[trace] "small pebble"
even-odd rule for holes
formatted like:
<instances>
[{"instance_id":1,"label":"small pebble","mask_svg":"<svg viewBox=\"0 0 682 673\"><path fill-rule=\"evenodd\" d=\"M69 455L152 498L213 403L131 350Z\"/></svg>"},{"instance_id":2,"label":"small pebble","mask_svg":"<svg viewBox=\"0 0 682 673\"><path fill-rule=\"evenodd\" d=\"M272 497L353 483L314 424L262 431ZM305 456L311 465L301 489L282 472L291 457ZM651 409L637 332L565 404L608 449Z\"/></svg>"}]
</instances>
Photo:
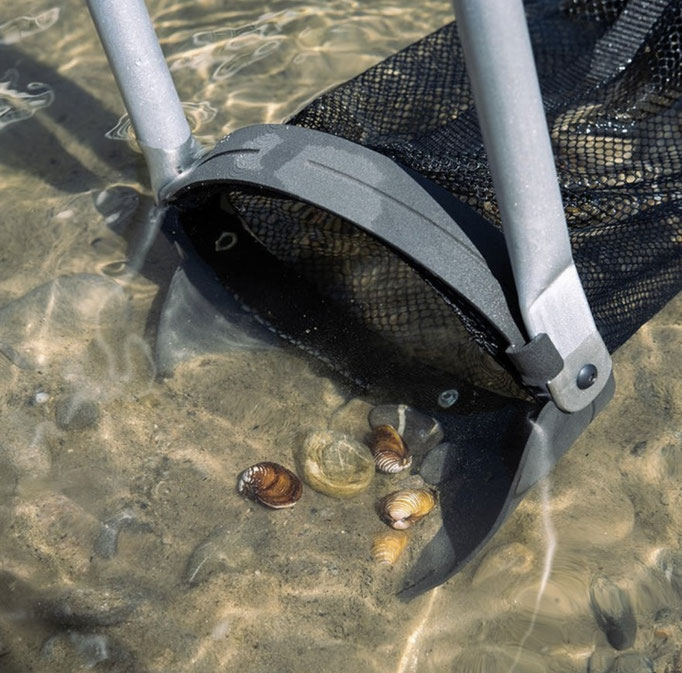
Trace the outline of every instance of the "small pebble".
<instances>
[{"instance_id":1,"label":"small pebble","mask_svg":"<svg viewBox=\"0 0 682 673\"><path fill-rule=\"evenodd\" d=\"M35 394L34 399L35 404L37 404L41 405L46 403L50 400L50 396L48 393L44 392L39 392Z\"/></svg>"},{"instance_id":2,"label":"small pebble","mask_svg":"<svg viewBox=\"0 0 682 673\"><path fill-rule=\"evenodd\" d=\"M91 245L96 252L104 256L110 256L119 251L120 247L119 243L115 240L100 237L95 239L91 243Z\"/></svg>"},{"instance_id":3,"label":"small pebble","mask_svg":"<svg viewBox=\"0 0 682 673\"><path fill-rule=\"evenodd\" d=\"M126 273L129 269L127 260L120 260L113 262L109 263L103 266L101 270L103 274L112 277L117 277L121 276Z\"/></svg>"}]
</instances>

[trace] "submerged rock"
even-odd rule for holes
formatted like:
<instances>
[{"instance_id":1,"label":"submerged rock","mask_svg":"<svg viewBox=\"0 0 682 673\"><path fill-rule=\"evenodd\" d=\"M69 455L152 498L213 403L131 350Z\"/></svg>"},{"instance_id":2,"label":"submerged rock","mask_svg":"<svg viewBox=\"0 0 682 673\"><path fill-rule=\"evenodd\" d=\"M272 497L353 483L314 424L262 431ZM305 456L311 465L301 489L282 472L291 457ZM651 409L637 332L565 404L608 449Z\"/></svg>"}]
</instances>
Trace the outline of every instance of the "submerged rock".
<instances>
[{"instance_id":1,"label":"submerged rock","mask_svg":"<svg viewBox=\"0 0 682 673\"><path fill-rule=\"evenodd\" d=\"M394 428L402 438L411 454L418 456L423 455L443 440L443 429L438 421L404 404L394 404L390 405L381 405L373 408L368 418L372 430L383 425L388 425Z\"/></svg>"},{"instance_id":2,"label":"submerged rock","mask_svg":"<svg viewBox=\"0 0 682 673\"><path fill-rule=\"evenodd\" d=\"M364 440L365 437L369 435L370 429L368 421L368 416L373 406L366 401L358 398L353 398L337 409L332 415L329 421L329 429L333 431L337 431L345 433L357 439Z\"/></svg>"}]
</instances>

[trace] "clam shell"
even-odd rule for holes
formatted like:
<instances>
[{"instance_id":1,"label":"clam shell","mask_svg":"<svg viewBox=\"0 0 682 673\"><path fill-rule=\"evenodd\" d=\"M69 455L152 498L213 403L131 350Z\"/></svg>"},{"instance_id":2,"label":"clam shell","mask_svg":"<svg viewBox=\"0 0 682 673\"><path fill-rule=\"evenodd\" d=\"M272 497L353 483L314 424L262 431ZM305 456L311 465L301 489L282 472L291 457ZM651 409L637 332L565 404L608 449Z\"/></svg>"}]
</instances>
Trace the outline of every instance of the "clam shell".
<instances>
[{"instance_id":1,"label":"clam shell","mask_svg":"<svg viewBox=\"0 0 682 673\"><path fill-rule=\"evenodd\" d=\"M442 441L444 436L443 429L437 420L420 412L405 404L390 404L375 406L368 415L368 422L372 429L382 425L389 425L396 429L398 433L402 438L412 455L419 456L425 453Z\"/></svg>"},{"instance_id":2,"label":"clam shell","mask_svg":"<svg viewBox=\"0 0 682 673\"><path fill-rule=\"evenodd\" d=\"M435 492L429 489L403 489L390 493L379 501L379 511L381 518L393 528L399 530L403 530L408 528L425 516L435 507L437 501Z\"/></svg>"},{"instance_id":3,"label":"clam shell","mask_svg":"<svg viewBox=\"0 0 682 673\"><path fill-rule=\"evenodd\" d=\"M311 433L304 442L298 457L300 472L307 484L316 490L332 497L351 497L365 490L369 485L375 473L374 459L365 445L342 433L324 430Z\"/></svg>"},{"instance_id":4,"label":"clam shell","mask_svg":"<svg viewBox=\"0 0 682 673\"><path fill-rule=\"evenodd\" d=\"M237 489L240 494L273 509L292 507L300 498L302 493L302 482L294 473L277 463L265 461L256 464L248 468L241 473L238 479Z\"/></svg>"},{"instance_id":5,"label":"clam shell","mask_svg":"<svg viewBox=\"0 0 682 673\"><path fill-rule=\"evenodd\" d=\"M386 565L391 565L395 563L401 555L405 548L408 540L408 534L401 530L390 530L388 531L383 531L374 536L371 549L371 553L373 560L379 564Z\"/></svg>"},{"instance_id":6,"label":"clam shell","mask_svg":"<svg viewBox=\"0 0 682 673\"><path fill-rule=\"evenodd\" d=\"M399 434L395 428L389 425L380 425L375 427L370 438L369 445L371 451L374 456L376 469L381 472L394 474L401 471L409 467L412 462L412 458L409 454L407 447Z\"/></svg>"}]
</instances>

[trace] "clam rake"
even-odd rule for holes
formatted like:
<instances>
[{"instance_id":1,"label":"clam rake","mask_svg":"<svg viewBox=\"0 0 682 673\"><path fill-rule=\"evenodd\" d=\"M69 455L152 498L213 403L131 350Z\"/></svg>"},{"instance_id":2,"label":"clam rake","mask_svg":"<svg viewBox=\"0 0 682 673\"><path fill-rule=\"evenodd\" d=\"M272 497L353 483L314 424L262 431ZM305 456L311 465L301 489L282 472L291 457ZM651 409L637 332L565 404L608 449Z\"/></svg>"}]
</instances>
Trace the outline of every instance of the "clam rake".
<instances>
[{"instance_id":1,"label":"clam rake","mask_svg":"<svg viewBox=\"0 0 682 673\"><path fill-rule=\"evenodd\" d=\"M205 153L193 138L142 0L88 0L88 5L127 108L148 167L153 191L191 255L194 244L214 264L209 247L191 239L212 234L180 231L189 214L239 190L309 204L356 227L382 243L436 287L439 295L478 316L504 346L501 356L527 388L534 391L534 402L500 397L495 403L459 414L456 405L440 418L456 449L442 454L438 471L443 525L407 574L403 595L410 597L439 584L461 568L492 535L532 485L545 475L609 400L614 388L609 354L597 330L573 261L547 126L521 0L454 0L455 12L503 225L504 236L478 213L433 182L386 156L350 140L296 125L260 125L239 129ZM433 387L431 398L433 408L442 389ZM319 320L320 334L334 319Z\"/></svg>"}]
</instances>

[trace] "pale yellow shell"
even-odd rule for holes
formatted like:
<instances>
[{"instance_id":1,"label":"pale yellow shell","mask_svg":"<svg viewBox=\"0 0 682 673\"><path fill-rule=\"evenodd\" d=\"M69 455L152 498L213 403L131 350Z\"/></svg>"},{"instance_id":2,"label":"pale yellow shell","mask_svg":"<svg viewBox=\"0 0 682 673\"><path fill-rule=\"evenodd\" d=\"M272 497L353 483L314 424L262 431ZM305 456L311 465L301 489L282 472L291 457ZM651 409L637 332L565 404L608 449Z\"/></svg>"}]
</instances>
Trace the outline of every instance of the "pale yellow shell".
<instances>
[{"instance_id":1,"label":"pale yellow shell","mask_svg":"<svg viewBox=\"0 0 682 673\"><path fill-rule=\"evenodd\" d=\"M386 530L375 535L372 542L371 553L373 560L379 564L386 565L391 565L395 563L404 551L408 540L408 534L400 530Z\"/></svg>"},{"instance_id":2,"label":"pale yellow shell","mask_svg":"<svg viewBox=\"0 0 682 673\"><path fill-rule=\"evenodd\" d=\"M382 519L396 530L403 530L408 528L425 516L434 508L437 502L435 492L429 489L420 488L418 489L404 489L393 492L383 498L379 503L379 512Z\"/></svg>"},{"instance_id":3,"label":"pale yellow shell","mask_svg":"<svg viewBox=\"0 0 682 673\"><path fill-rule=\"evenodd\" d=\"M342 433L324 430L311 433L305 440L297 457L305 481L316 490L332 497L351 497L365 490L369 485L375 474L374 459L365 445Z\"/></svg>"}]
</instances>

